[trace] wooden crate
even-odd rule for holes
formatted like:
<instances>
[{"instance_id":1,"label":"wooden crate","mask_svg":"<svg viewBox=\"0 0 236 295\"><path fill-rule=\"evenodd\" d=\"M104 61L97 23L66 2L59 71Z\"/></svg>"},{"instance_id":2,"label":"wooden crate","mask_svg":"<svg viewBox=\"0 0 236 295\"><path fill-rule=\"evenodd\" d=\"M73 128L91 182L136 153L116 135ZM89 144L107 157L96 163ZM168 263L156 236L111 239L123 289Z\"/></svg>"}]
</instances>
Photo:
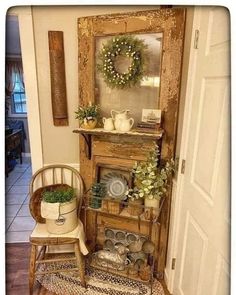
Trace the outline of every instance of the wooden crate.
<instances>
[{"instance_id":1,"label":"wooden crate","mask_svg":"<svg viewBox=\"0 0 236 295\"><path fill-rule=\"evenodd\" d=\"M107 213L115 214L119 215L121 211L121 203L117 201L110 199L103 199L102 202L102 211L109 212Z\"/></svg>"}]
</instances>

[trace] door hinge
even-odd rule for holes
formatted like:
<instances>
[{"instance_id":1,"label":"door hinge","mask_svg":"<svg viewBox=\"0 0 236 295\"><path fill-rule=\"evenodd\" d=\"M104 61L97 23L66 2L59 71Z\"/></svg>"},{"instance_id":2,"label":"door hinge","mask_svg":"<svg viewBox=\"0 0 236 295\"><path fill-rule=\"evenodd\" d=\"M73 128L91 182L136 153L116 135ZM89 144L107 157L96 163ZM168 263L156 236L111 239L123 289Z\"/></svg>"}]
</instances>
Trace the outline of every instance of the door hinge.
<instances>
[{"instance_id":1,"label":"door hinge","mask_svg":"<svg viewBox=\"0 0 236 295\"><path fill-rule=\"evenodd\" d=\"M196 29L195 31L194 44L194 49L198 49L199 38L199 34L200 34L199 30Z\"/></svg>"},{"instance_id":2,"label":"door hinge","mask_svg":"<svg viewBox=\"0 0 236 295\"><path fill-rule=\"evenodd\" d=\"M184 174L185 172L185 166L186 162L183 158L181 165L181 174Z\"/></svg>"},{"instance_id":3,"label":"door hinge","mask_svg":"<svg viewBox=\"0 0 236 295\"><path fill-rule=\"evenodd\" d=\"M172 262L171 269L174 270L175 270L176 260L176 258L172 258Z\"/></svg>"}]
</instances>

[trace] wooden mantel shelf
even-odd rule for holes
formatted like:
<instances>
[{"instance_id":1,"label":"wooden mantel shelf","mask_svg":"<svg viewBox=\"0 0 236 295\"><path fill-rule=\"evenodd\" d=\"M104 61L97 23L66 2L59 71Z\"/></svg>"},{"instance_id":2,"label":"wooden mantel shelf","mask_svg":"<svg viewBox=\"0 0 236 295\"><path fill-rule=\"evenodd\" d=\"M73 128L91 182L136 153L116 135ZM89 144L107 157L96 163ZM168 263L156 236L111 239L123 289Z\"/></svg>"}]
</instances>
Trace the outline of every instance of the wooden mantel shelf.
<instances>
[{"instance_id":1,"label":"wooden mantel shelf","mask_svg":"<svg viewBox=\"0 0 236 295\"><path fill-rule=\"evenodd\" d=\"M146 138L157 140L161 139L164 132L162 129L158 131L151 133L138 132L134 129L131 131L126 132L122 132L115 130L111 131L107 131L102 128L86 129L82 128L78 128L78 129L73 130L73 133L77 133L82 135L84 138L87 145L87 150L86 155L88 159L91 159L91 136L93 135L98 136L107 135L126 136L128 136Z\"/></svg>"},{"instance_id":2,"label":"wooden mantel shelf","mask_svg":"<svg viewBox=\"0 0 236 295\"><path fill-rule=\"evenodd\" d=\"M151 133L139 132L135 131L135 129L134 129L131 131L126 132L122 132L115 130L111 131L107 131L102 128L87 129L79 128L72 131L75 133L83 134L96 135L96 136L103 135L108 135L127 136L133 136L137 137L159 139L161 138L163 134L163 130L162 129L159 131Z\"/></svg>"}]
</instances>

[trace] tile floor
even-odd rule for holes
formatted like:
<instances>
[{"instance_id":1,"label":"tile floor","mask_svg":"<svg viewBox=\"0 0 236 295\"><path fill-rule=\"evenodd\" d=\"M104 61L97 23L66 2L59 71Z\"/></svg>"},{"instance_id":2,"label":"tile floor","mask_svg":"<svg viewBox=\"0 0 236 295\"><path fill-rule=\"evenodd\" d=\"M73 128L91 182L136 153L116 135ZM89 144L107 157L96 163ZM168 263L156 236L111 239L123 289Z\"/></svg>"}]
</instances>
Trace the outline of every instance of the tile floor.
<instances>
[{"instance_id":1,"label":"tile floor","mask_svg":"<svg viewBox=\"0 0 236 295\"><path fill-rule=\"evenodd\" d=\"M6 221L5 225L6 233L6 243L25 242L29 242L29 236L35 224L34 219L31 217L28 206L29 194L29 183L32 177L31 160L29 157L25 157L22 164L18 163L14 168L14 170L10 172L8 177L6 177L5 182L5 190L6 194L5 199L5 209Z\"/></svg>"}]
</instances>

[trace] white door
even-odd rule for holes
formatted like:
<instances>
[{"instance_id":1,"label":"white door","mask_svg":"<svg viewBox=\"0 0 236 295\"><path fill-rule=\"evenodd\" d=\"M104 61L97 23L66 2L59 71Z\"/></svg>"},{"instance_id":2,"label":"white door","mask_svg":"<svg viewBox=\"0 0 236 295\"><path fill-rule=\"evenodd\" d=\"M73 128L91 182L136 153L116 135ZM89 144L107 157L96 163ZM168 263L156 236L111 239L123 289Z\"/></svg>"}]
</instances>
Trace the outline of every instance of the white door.
<instances>
[{"instance_id":1,"label":"white door","mask_svg":"<svg viewBox=\"0 0 236 295\"><path fill-rule=\"evenodd\" d=\"M229 106L230 98L229 35L229 15L226 9L219 7L200 7L195 9L193 27L193 32L199 29L199 36L198 45L193 35L190 63L189 67L184 120L184 126L181 150L181 159L186 159L184 175L179 172L178 182L181 186L179 196L181 205L178 216L178 235L173 295L229 295L230 225L230 116Z\"/></svg>"}]
</instances>

